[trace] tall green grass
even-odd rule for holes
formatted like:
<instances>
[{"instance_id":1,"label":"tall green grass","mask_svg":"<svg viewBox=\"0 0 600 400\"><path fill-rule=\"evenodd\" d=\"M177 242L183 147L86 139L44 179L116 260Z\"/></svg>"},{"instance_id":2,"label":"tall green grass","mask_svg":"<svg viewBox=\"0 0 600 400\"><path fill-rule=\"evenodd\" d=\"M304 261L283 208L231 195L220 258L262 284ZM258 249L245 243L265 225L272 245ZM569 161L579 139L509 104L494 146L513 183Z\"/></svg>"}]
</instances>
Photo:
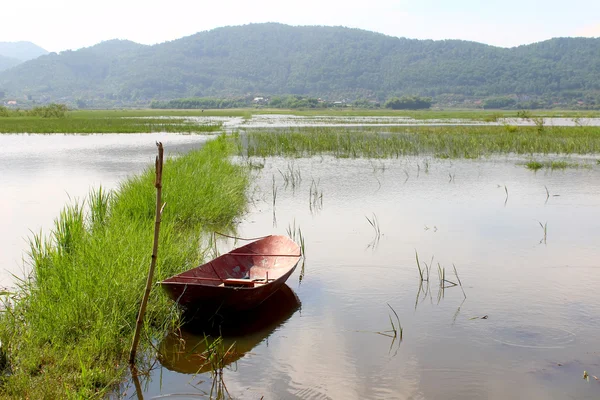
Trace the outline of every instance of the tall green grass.
<instances>
[{"instance_id":1,"label":"tall green grass","mask_svg":"<svg viewBox=\"0 0 600 400\"><path fill-rule=\"evenodd\" d=\"M536 127L520 127L515 130L500 126L415 126L411 127L383 127L349 128L327 127L274 129L248 132L244 145L248 155L263 157L274 155L301 157L326 153L339 157L391 158L406 155L433 154L441 158L476 158L489 155L506 153L525 154L600 154L600 127L546 127L543 133L539 133Z\"/></svg>"},{"instance_id":2,"label":"tall green grass","mask_svg":"<svg viewBox=\"0 0 600 400\"><path fill-rule=\"evenodd\" d=\"M49 235L37 234L31 240L31 276L23 280L18 291L0 313L0 340L8 361L4 376L0 373L0 397L29 398L79 398L102 397L122 379L151 256L155 199L153 182L154 170L150 170L125 182L113 193L100 189L93 191L85 201L73 202L62 211ZM233 164L228 160L234 148L229 138L217 137L202 149L164 163L163 198L166 203L163 216L156 274L157 281L201 263L205 250L199 246L203 232L232 225L245 209L249 174L245 167ZM150 297L142 343L148 351L152 339L160 338L168 329L179 324L179 311L156 286ZM148 352L140 351L143 360Z\"/></svg>"}]
</instances>

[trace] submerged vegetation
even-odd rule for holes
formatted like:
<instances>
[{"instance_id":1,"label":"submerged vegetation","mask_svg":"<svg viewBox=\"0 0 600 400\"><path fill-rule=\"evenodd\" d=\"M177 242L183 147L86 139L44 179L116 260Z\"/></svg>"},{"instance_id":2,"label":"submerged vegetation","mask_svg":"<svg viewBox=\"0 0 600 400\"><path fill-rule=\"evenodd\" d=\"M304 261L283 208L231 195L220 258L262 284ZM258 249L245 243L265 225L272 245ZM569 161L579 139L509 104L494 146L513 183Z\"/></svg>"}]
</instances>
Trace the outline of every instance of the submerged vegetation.
<instances>
[{"instance_id":1,"label":"submerged vegetation","mask_svg":"<svg viewBox=\"0 0 600 400\"><path fill-rule=\"evenodd\" d=\"M2 345L3 371L0 375L0 397L31 398L79 398L102 397L119 383L125 371L126 361L151 255L155 201L153 182L154 170L147 170L143 175L126 180L114 194L101 189L94 190L85 201L75 201L62 211L49 235L36 234L31 240L30 260L32 272L30 276L20 281L17 293L0 296L4 304L0 308L0 341ZM160 280L173 274L192 267L202 260L205 250L199 247L202 232L230 226L245 209L249 174L245 167L233 164L228 160L234 148L229 138L220 137L206 144L204 148L165 162L163 179L163 198L166 203L162 222L156 279ZM156 286L150 297L140 354L142 365L153 340L163 336L166 331L181 322L178 310Z\"/></svg>"},{"instance_id":2,"label":"submerged vegetation","mask_svg":"<svg viewBox=\"0 0 600 400\"><path fill-rule=\"evenodd\" d=\"M529 154L589 154L600 153L600 127L546 127L541 135L535 127L520 127L516 129L507 129L503 126L396 126L394 127L361 127L361 129L328 127L275 129L249 132L247 136L247 152L249 156L267 157L272 155L301 157L326 153L341 158L351 157L390 158L408 155L431 154L441 158L475 158L502 153Z\"/></svg>"}]
</instances>

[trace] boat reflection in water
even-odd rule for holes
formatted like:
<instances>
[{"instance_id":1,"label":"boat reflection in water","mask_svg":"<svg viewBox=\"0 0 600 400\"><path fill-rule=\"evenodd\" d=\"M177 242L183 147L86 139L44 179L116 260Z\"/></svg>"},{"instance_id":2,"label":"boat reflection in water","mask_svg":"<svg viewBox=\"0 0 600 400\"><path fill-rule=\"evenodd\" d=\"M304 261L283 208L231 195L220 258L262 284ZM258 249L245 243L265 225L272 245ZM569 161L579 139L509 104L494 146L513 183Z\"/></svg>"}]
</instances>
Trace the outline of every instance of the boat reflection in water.
<instances>
[{"instance_id":1,"label":"boat reflection in water","mask_svg":"<svg viewBox=\"0 0 600 400\"><path fill-rule=\"evenodd\" d=\"M161 342L159 360L163 366L172 371L189 374L203 373L224 367L238 360L269 336L298 310L301 304L297 296L285 283L281 288L256 308L239 314L231 314L224 316L214 316L203 322L196 320L188 324L179 332L172 332ZM215 358L215 352L220 353Z\"/></svg>"}]
</instances>

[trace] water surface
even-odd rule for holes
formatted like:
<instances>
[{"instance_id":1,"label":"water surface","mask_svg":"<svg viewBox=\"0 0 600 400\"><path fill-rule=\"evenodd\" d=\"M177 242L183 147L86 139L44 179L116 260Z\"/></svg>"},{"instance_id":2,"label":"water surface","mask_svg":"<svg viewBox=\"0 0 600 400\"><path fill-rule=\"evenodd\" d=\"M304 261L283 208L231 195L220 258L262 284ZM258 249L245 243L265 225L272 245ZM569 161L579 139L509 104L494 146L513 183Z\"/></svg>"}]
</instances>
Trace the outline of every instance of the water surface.
<instances>
[{"instance_id":1,"label":"water surface","mask_svg":"<svg viewBox=\"0 0 600 400\"><path fill-rule=\"evenodd\" d=\"M583 371L600 376L600 364L596 338L600 336L600 267L598 257L600 206L600 169L592 158L574 157L587 168L532 172L518 164L524 160L513 156L474 160L440 160L424 156L372 161L323 157L304 159L269 158L253 160L254 165L265 164L256 173L251 209L239 226L239 236L254 237L301 228L306 244L306 262L288 281L289 288L223 335L223 343L234 349L225 360L222 382L234 398L373 399L507 399L597 399L600 395L600 382L582 380ZM84 197L93 186L115 187L121 180L151 164L157 139L163 141L169 155L201 146L206 137L166 135L0 135L0 144L5 152L0 164L4 194L0 285L11 285L10 273L19 272L28 229L48 228L69 196ZM157 344L161 351L160 362L137 389L144 398L208 398L214 381L202 358L206 343L203 335L173 332ZM438 263L450 281L457 281L452 265L456 266L466 297L459 286L439 290ZM391 329L390 317L395 318L388 304L397 312L404 332L402 340L379 334ZM422 265L431 263L430 282L421 283L414 256L417 251ZM134 381L122 386L125 397L136 398ZM285 186L284 177L293 170L302 180ZM376 216L381 235L366 221ZM278 194L273 208L273 178Z\"/></svg>"},{"instance_id":2,"label":"water surface","mask_svg":"<svg viewBox=\"0 0 600 400\"><path fill-rule=\"evenodd\" d=\"M531 172L511 157L458 161L421 157L378 161L318 157L309 159L268 158L258 176L252 211L240 226L239 236L254 237L300 227L306 242L306 265L287 281L302 305L289 318L243 337L223 335L228 347L237 342L238 351L228 362L221 379L234 398L265 399L301 398L312 399L497 399L516 398L539 399L596 399L600 394L600 382L582 380L583 371L600 375L600 360L595 339L600 335L600 310L598 249L600 210L600 167ZM144 398L176 397L190 398L209 397L213 379L200 358L204 336L184 336L186 345L177 348L179 360L167 360L145 383ZM389 304L398 313L404 333L402 341L376 333L391 329ZM439 290L438 263L450 281L458 282L452 265L456 266L466 297L459 286ZM416 250L423 265L434 259L429 281L421 285L415 259ZM300 170L301 183L285 187L283 174ZM376 215L382 233L379 237L366 219ZM273 176L277 189L276 205L273 210ZM311 202L311 188L323 201ZM173 336L161 344L173 350Z\"/></svg>"}]
</instances>

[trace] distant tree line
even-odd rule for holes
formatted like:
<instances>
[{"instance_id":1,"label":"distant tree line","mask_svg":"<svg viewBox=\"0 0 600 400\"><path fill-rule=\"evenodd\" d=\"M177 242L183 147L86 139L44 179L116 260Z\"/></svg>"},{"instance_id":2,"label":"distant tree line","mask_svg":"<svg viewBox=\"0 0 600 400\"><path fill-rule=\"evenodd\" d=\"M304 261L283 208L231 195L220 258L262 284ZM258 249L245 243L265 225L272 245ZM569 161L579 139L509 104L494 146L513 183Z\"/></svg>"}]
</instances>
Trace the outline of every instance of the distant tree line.
<instances>
[{"instance_id":1,"label":"distant tree line","mask_svg":"<svg viewBox=\"0 0 600 400\"><path fill-rule=\"evenodd\" d=\"M388 108L396 110L407 110L428 109L432 106L432 98L424 98L417 96L404 96L400 98L394 97L388 100L385 104L385 108Z\"/></svg>"},{"instance_id":2,"label":"distant tree line","mask_svg":"<svg viewBox=\"0 0 600 400\"><path fill-rule=\"evenodd\" d=\"M596 97L592 95L582 96L576 95L570 98L559 98L552 96L544 96L537 98L532 98L528 96L524 99L520 99L515 96L502 96L487 98L481 103L482 109L499 109L522 110L551 109L556 107L574 109L600 109L600 94Z\"/></svg>"},{"instance_id":3,"label":"distant tree line","mask_svg":"<svg viewBox=\"0 0 600 400\"><path fill-rule=\"evenodd\" d=\"M156 109L220 109L241 108L246 107L249 105L247 100L237 98L231 99L209 98L189 98L177 99L166 101L152 101L149 107Z\"/></svg>"},{"instance_id":4,"label":"distant tree line","mask_svg":"<svg viewBox=\"0 0 600 400\"><path fill-rule=\"evenodd\" d=\"M201 98L193 98L175 99L167 101L152 101L151 108L158 109L220 109L254 107L265 107L283 109L318 109L351 107L369 109L381 108L381 103L376 100L360 98L353 101L345 99L332 101L319 98L299 95L284 95L282 96L273 96L269 98L237 98L233 99L211 98L207 97ZM395 97L388 100L384 105L387 108L405 110L427 109L431 107L432 102L431 98L424 98L417 96L406 96L399 98Z\"/></svg>"},{"instance_id":5,"label":"distant tree line","mask_svg":"<svg viewBox=\"0 0 600 400\"><path fill-rule=\"evenodd\" d=\"M0 106L0 117L23 116L31 116L45 118L62 118L66 117L66 113L68 110L67 105L61 104L52 103L46 106L40 106L34 107L28 110L10 110L4 106Z\"/></svg>"}]
</instances>

